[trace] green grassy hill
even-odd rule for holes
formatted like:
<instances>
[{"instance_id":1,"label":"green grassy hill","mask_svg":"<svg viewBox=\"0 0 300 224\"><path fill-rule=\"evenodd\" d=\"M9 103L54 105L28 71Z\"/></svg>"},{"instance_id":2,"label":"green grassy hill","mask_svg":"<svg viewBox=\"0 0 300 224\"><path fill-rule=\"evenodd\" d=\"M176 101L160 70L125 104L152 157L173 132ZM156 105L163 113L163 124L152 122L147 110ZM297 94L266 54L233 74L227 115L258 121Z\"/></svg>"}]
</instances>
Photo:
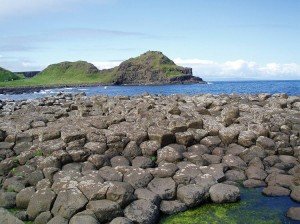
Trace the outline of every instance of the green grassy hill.
<instances>
[{"instance_id":1,"label":"green grassy hill","mask_svg":"<svg viewBox=\"0 0 300 224\"><path fill-rule=\"evenodd\" d=\"M202 79L192 76L192 69L178 66L171 60L160 52L154 51L149 51L137 57L128 59L115 68L103 70L99 70L92 64L84 61L70 62L63 62L50 65L40 73L31 78L20 79L13 81L0 81L0 87L15 87L38 86L49 86L91 84L115 84L119 85L124 84L158 84L187 81L198 82Z\"/></svg>"},{"instance_id":2,"label":"green grassy hill","mask_svg":"<svg viewBox=\"0 0 300 224\"><path fill-rule=\"evenodd\" d=\"M21 76L19 76L15 74L14 73L0 67L0 82L7 82L9 81L21 79Z\"/></svg>"}]
</instances>

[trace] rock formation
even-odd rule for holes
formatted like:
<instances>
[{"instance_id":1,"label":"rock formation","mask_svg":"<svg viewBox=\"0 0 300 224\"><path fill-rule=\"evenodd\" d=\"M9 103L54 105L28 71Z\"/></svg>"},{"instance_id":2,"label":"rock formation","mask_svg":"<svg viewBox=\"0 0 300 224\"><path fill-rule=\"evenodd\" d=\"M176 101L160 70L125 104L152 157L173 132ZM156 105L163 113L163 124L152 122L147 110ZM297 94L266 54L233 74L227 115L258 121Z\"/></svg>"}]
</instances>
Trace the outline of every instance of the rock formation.
<instances>
[{"instance_id":1,"label":"rock formation","mask_svg":"<svg viewBox=\"0 0 300 224\"><path fill-rule=\"evenodd\" d=\"M17 208L13 216L4 209L0 209L0 223L6 223L8 219L15 223L30 220L40 223L68 223L72 224L85 223L134 223L153 224L158 222L161 213L169 215L186 210L210 201L217 203L234 202L240 199L239 182L246 187L264 187L263 193L268 196L290 195L296 201L300 201L300 141L299 137L300 125L300 97L283 94L235 95L199 95L191 96L179 95L165 96L147 95L130 97L126 96L111 97L103 96L87 97L83 94L58 94L60 95L29 101L0 101L0 181L2 188L0 192L0 206L6 209ZM288 217L299 219L299 208L292 208L287 212Z\"/></svg>"}]
</instances>

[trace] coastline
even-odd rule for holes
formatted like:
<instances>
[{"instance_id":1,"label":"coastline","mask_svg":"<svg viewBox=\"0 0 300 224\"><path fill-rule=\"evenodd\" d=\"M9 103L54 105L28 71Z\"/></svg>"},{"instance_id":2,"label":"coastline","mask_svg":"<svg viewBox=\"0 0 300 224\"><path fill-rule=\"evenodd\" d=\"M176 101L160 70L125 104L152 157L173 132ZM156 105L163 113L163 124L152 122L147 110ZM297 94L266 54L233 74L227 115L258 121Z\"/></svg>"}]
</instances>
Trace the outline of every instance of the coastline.
<instances>
[{"instance_id":1,"label":"coastline","mask_svg":"<svg viewBox=\"0 0 300 224\"><path fill-rule=\"evenodd\" d=\"M185 84L183 85L198 84L207 84L206 80L201 82L183 82L163 83L156 83L138 84L140 83L132 84L127 84L117 85L113 83L103 84L103 83L83 84L68 84L56 85L36 86L29 86L9 87L0 87L0 94L15 94L30 93L37 92L43 90L49 89L68 88L92 87L103 86L153 86L174 85L180 85Z\"/></svg>"}]
</instances>

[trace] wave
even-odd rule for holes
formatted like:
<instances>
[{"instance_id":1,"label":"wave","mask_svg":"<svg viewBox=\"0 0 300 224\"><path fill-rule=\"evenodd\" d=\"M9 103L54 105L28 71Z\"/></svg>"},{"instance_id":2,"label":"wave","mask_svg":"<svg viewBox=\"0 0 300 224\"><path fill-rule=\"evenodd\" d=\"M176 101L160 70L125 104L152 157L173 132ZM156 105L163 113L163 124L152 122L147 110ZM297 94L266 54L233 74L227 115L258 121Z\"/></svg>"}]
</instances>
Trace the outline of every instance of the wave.
<instances>
[{"instance_id":1,"label":"wave","mask_svg":"<svg viewBox=\"0 0 300 224\"><path fill-rule=\"evenodd\" d=\"M208 85L212 85L214 83L210 82L207 82Z\"/></svg>"}]
</instances>

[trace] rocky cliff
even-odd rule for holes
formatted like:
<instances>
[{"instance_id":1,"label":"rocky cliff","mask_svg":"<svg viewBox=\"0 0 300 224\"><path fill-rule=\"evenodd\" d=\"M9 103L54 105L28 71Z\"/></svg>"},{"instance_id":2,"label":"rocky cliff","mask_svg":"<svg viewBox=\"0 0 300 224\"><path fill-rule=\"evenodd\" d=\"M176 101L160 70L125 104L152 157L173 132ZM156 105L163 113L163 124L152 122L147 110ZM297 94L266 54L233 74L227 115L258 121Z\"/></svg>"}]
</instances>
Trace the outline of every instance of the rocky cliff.
<instances>
[{"instance_id":1,"label":"rocky cliff","mask_svg":"<svg viewBox=\"0 0 300 224\"><path fill-rule=\"evenodd\" d=\"M192 72L192 68L187 68L178 66L171 60L162 53L157 51L149 51L137 57L129 59L123 62L118 66L114 68L109 70L105 70L101 71L103 73L110 72L114 78L114 83L118 85L127 84L158 84L177 83L200 82L204 81L201 78L193 76Z\"/></svg>"}]
</instances>

